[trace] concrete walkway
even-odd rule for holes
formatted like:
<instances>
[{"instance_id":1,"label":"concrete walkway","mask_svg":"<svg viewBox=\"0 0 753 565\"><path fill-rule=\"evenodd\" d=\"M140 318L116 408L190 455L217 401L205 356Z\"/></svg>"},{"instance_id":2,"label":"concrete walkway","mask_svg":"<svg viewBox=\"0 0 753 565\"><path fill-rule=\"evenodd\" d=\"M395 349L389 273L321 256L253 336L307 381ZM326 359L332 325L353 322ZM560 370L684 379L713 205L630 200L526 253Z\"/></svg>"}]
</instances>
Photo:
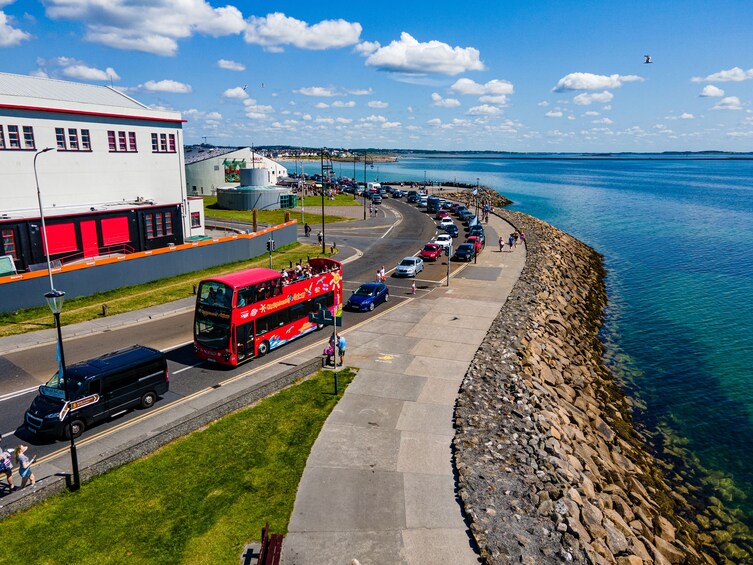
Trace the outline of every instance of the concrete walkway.
<instances>
[{"instance_id":1,"label":"concrete walkway","mask_svg":"<svg viewBox=\"0 0 753 565\"><path fill-rule=\"evenodd\" d=\"M520 274L525 261L525 249L520 245L512 252L499 252L497 244L492 238L476 264L469 264L451 279L450 285L433 290L427 297L393 309L355 329L343 331L348 341L346 364L361 370L327 421L312 450L301 482L283 549L283 564L349 564L355 557L362 565L383 563L434 564L478 563L458 501L452 461L453 415L457 392L478 348ZM493 215L486 233L507 236L515 228Z\"/></svg>"}]
</instances>

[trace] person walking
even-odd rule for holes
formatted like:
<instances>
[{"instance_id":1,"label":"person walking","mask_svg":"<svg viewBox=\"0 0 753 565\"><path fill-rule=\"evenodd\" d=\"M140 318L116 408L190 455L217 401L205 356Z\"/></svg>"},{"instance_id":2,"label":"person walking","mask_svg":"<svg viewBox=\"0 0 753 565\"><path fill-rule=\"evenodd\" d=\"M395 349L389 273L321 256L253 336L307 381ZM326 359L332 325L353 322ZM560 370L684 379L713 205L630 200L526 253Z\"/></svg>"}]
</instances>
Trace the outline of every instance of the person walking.
<instances>
[{"instance_id":1,"label":"person walking","mask_svg":"<svg viewBox=\"0 0 753 565\"><path fill-rule=\"evenodd\" d=\"M508 238L509 252L512 252L514 243L515 241L513 234L511 233Z\"/></svg>"},{"instance_id":2,"label":"person walking","mask_svg":"<svg viewBox=\"0 0 753 565\"><path fill-rule=\"evenodd\" d=\"M500 236L498 241L499 247L499 252L502 252L504 248L504 240L502 236Z\"/></svg>"},{"instance_id":3,"label":"person walking","mask_svg":"<svg viewBox=\"0 0 753 565\"><path fill-rule=\"evenodd\" d=\"M323 233L320 231L318 234L318 240L319 244L321 244L323 240Z\"/></svg>"},{"instance_id":4,"label":"person walking","mask_svg":"<svg viewBox=\"0 0 753 565\"><path fill-rule=\"evenodd\" d=\"M20 444L14 449L16 461L19 467L19 474L22 480L20 488L24 488L29 481L32 487L35 485L35 477L30 466L36 461L36 456L34 456L30 459L24 454L28 450L28 446Z\"/></svg>"},{"instance_id":5,"label":"person walking","mask_svg":"<svg viewBox=\"0 0 753 565\"><path fill-rule=\"evenodd\" d=\"M6 449L8 450L3 450L0 454L0 472L4 473L8 484L9 491L13 491L17 490L13 483L12 473L13 465L12 459L11 457L13 453L11 449Z\"/></svg>"},{"instance_id":6,"label":"person walking","mask_svg":"<svg viewBox=\"0 0 753 565\"><path fill-rule=\"evenodd\" d=\"M384 265L382 265L380 270L379 271L381 281L379 281L384 283L386 280L385 272L385 268Z\"/></svg>"},{"instance_id":7,"label":"person walking","mask_svg":"<svg viewBox=\"0 0 753 565\"><path fill-rule=\"evenodd\" d=\"M415 280L412 281L411 290L411 294L416 294L416 284Z\"/></svg>"},{"instance_id":8,"label":"person walking","mask_svg":"<svg viewBox=\"0 0 753 565\"><path fill-rule=\"evenodd\" d=\"M309 237L311 232L311 228L307 222L304 227L304 231L305 237Z\"/></svg>"}]
</instances>

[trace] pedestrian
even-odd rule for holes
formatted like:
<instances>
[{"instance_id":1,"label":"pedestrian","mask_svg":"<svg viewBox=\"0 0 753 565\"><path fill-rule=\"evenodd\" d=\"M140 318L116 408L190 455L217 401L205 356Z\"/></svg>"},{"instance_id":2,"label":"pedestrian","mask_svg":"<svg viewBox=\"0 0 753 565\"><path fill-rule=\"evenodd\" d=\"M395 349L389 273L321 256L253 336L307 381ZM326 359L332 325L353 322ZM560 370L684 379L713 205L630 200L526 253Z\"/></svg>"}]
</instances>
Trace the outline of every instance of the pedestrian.
<instances>
[{"instance_id":1,"label":"pedestrian","mask_svg":"<svg viewBox=\"0 0 753 565\"><path fill-rule=\"evenodd\" d=\"M514 243L514 245L517 249L517 244L519 237L519 233L516 229L513 233Z\"/></svg>"},{"instance_id":2,"label":"pedestrian","mask_svg":"<svg viewBox=\"0 0 753 565\"><path fill-rule=\"evenodd\" d=\"M305 237L309 237L311 232L311 228L307 222L304 227L304 229Z\"/></svg>"},{"instance_id":3,"label":"pedestrian","mask_svg":"<svg viewBox=\"0 0 753 565\"><path fill-rule=\"evenodd\" d=\"M338 366L343 366L344 358L346 350L346 340L341 334L338 338L338 349L339 361Z\"/></svg>"},{"instance_id":4,"label":"pedestrian","mask_svg":"<svg viewBox=\"0 0 753 565\"><path fill-rule=\"evenodd\" d=\"M18 444L14 450L16 461L19 467L19 474L22 480L20 488L24 488L29 481L33 487L35 484L35 477L30 466L36 461L36 456L33 456L30 460L25 454L29 446Z\"/></svg>"},{"instance_id":5,"label":"pedestrian","mask_svg":"<svg viewBox=\"0 0 753 565\"><path fill-rule=\"evenodd\" d=\"M416 292L416 284L415 280L412 281L411 290L411 294L415 294Z\"/></svg>"},{"instance_id":6,"label":"pedestrian","mask_svg":"<svg viewBox=\"0 0 753 565\"><path fill-rule=\"evenodd\" d=\"M509 252L512 252L514 243L515 242L513 234L511 233L508 238Z\"/></svg>"},{"instance_id":7,"label":"pedestrian","mask_svg":"<svg viewBox=\"0 0 753 565\"><path fill-rule=\"evenodd\" d=\"M370 203L369 207L370 217L374 215L374 208L373 203Z\"/></svg>"},{"instance_id":8,"label":"pedestrian","mask_svg":"<svg viewBox=\"0 0 753 565\"><path fill-rule=\"evenodd\" d=\"M323 234L321 230L318 234L318 240L319 244L321 244L323 240Z\"/></svg>"},{"instance_id":9,"label":"pedestrian","mask_svg":"<svg viewBox=\"0 0 753 565\"><path fill-rule=\"evenodd\" d=\"M378 283L382 282L381 277L381 273L379 269L377 269L376 274L376 279L375 279L377 283Z\"/></svg>"},{"instance_id":10,"label":"pedestrian","mask_svg":"<svg viewBox=\"0 0 753 565\"><path fill-rule=\"evenodd\" d=\"M380 271L379 270L381 281L379 282L386 282L385 269L384 265L382 265Z\"/></svg>"},{"instance_id":11,"label":"pedestrian","mask_svg":"<svg viewBox=\"0 0 753 565\"><path fill-rule=\"evenodd\" d=\"M502 236L500 236L498 241L499 247L499 252L502 252L504 248L504 240Z\"/></svg>"},{"instance_id":12,"label":"pedestrian","mask_svg":"<svg viewBox=\"0 0 753 565\"><path fill-rule=\"evenodd\" d=\"M17 490L17 487L14 486L13 481L12 474L13 464L11 456L13 452L10 448L6 450L3 450L0 454L0 472L4 473L8 484L9 491Z\"/></svg>"}]
</instances>

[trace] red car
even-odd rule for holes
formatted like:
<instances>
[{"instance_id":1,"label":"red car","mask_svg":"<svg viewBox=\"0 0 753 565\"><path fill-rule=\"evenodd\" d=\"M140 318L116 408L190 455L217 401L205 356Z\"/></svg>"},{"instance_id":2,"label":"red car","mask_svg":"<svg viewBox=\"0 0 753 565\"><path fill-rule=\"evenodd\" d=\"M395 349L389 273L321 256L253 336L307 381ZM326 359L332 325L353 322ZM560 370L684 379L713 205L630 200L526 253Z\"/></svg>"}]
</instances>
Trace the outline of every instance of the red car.
<instances>
[{"instance_id":1,"label":"red car","mask_svg":"<svg viewBox=\"0 0 753 565\"><path fill-rule=\"evenodd\" d=\"M442 246L435 244L427 243L418 255L423 259L429 261L436 261L442 254L443 250Z\"/></svg>"},{"instance_id":2,"label":"red car","mask_svg":"<svg viewBox=\"0 0 753 565\"><path fill-rule=\"evenodd\" d=\"M467 238L465 243L473 244L476 252L480 253L483 247L483 243L480 237L476 236L471 236Z\"/></svg>"},{"instance_id":3,"label":"red car","mask_svg":"<svg viewBox=\"0 0 753 565\"><path fill-rule=\"evenodd\" d=\"M436 220L440 220L445 217L449 217L449 212L445 210L438 210L435 217Z\"/></svg>"}]
</instances>

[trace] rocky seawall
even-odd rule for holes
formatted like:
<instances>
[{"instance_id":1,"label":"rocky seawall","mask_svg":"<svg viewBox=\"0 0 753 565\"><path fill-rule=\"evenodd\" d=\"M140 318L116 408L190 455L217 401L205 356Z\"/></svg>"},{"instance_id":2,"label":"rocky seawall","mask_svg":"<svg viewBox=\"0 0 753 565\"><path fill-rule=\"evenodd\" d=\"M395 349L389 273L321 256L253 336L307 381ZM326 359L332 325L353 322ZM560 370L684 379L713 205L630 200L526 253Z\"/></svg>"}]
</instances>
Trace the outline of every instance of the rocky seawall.
<instances>
[{"instance_id":1,"label":"rocky seawall","mask_svg":"<svg viewBox=\"0 0 753 565\"><path fill-rule=\"evenodd\" d=\"M516 286L479 349L459 393L456 409L455 461L460 494L472 533L487 563L613 563L637 565L643 563L717 563L726 561L715 544L701 537L688 501L674 492L632 424L629 402L603 363L599 330L606 301L602 258L594 250L565 233L535 218L507 210L496 210L497 214L525 232L528 259Z\"/></svg>"}]
</instances>

